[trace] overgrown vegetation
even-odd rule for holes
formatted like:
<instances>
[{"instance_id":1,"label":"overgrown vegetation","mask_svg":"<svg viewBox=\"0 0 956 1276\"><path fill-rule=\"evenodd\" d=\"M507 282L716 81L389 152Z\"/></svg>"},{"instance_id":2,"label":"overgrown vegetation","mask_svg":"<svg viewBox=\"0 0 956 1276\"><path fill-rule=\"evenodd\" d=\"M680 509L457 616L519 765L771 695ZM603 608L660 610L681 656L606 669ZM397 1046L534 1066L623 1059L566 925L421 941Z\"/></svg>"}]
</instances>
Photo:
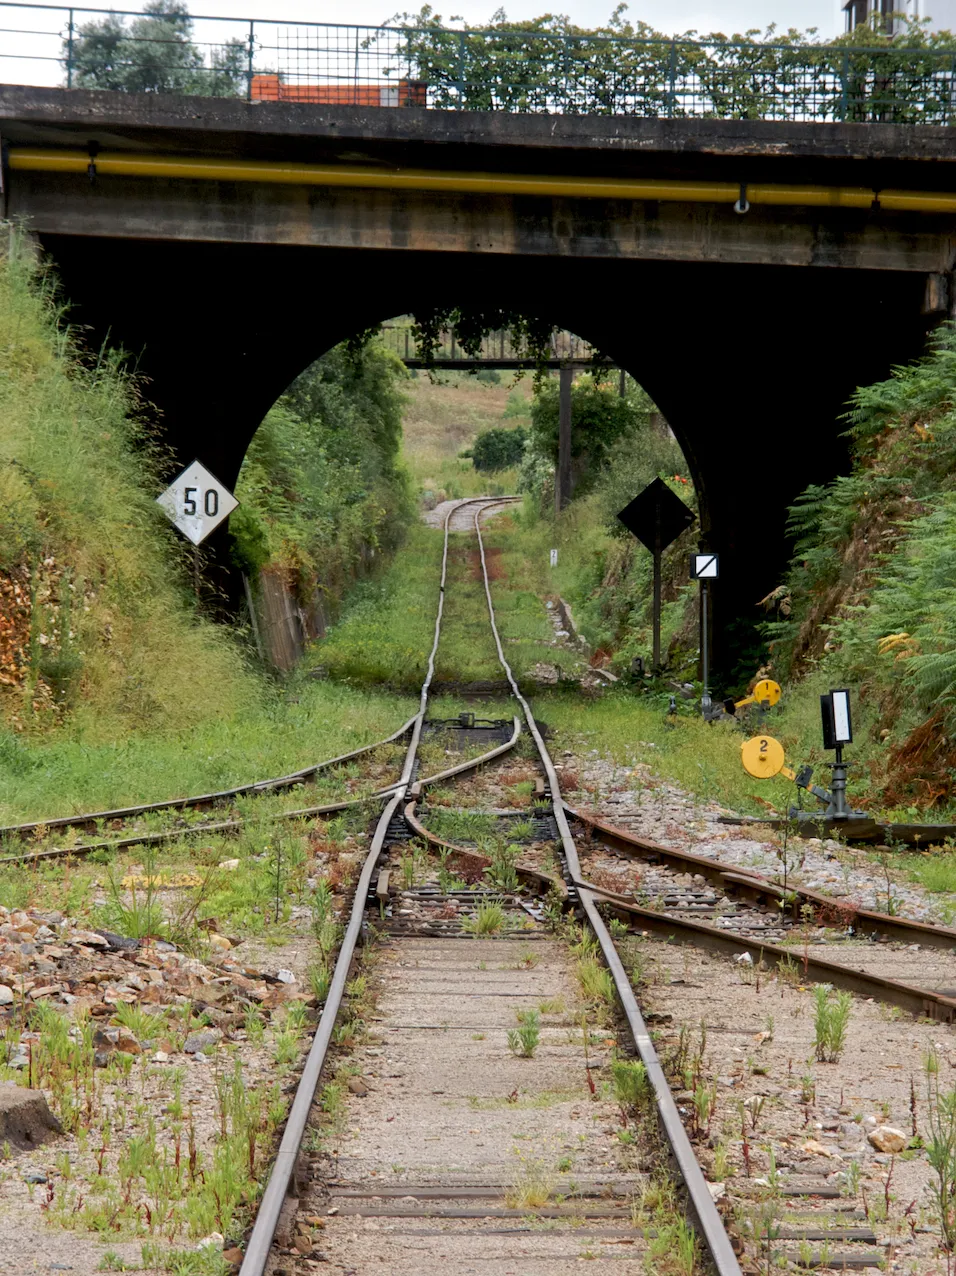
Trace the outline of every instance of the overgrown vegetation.
<instances>
[{"instance_id":1,"label":"overgrown vegetation","mask_svg":"<svg viewBox=\"0 0 956 1276\"><path fill-rule=\"evenodd\" d=\"M690 31L673 39L644 23L628 21L625 5L616 6L606 24L587 29L556 13L513 23L500 10L480 25L448 28L428 4L417 13L396 14L390 25L401 29L397 45L382 31L369 33L370 46L389 40L388 59L404 68L404 78L428 84L429 105L439 108L605 114L749 119L779 117L782 110L795 119L950 123L947 52L955 46L951 32L930 33L919 19L876 15L848 35L821 41L816 29L779 31L775 26L734 35ZM256 60L254 41L233 37L204 48L195 43L188 8L181 0L151 0L131 23L116 15L83 24L62 43L68 83L84 87L231 96L245 92ZM313 52L319 35L302 33L291 53ZM490 327L506 325L499 312ZM254 70L276 69L268 60Z\"/></svg>"},{"instance_id":2,"label":"overgrown vegetation","mask_svg":"<svg viewBox=\"0 0 956 1276\"><path fill-rule=\"evenodd\" d=\"M494 473L520 465L523 459L527 434L523 427L517 425L514 429L495 428L479 434L469 453L462 454L471 456L475 471Z\"/></svg>"},{"instance_id":3,"label":"overgrown vegetation","mask_svg":"<svg viewBox=\"0 0 956 1276\"><path fill-rule=\"evenodd\" d=\"M791 511L791 528L798 541L794 560L784 585L766 601L777 613L769 628L776 668L793 677L816 667L834 686L845 682L858 688L865 715L864 743L870 744L872 782L883 788L889 805L946 803L951 797L954 755L951 740L956 723L956 620L951 567L956 546L956 330L949 324L938 332L933 350L922 360L895 370L891 379L857 391L849 418L854 461L851 473L807 490Z\"/></svg>"},{"instance_id":4,"label":"overgrown vegetation","mask_svg":"<svg viewBox=\"0 0 956 1276\"><path fill-rule=\"evenodd\" d=\"M666 37L644 22L629 22L624 4L616 7L605 26L589 29L574 24L567 15L547 14L531 20L509 21L502 10L478 27L448 29L428 4L417 13L400 15L407 28L399 56L429 85L430 104L444 108L602 114L757 119L787 111L795 119L915 122L948 122L950 118L945 82L945 52L956 46L956 38L949 32L929 34L921 21L900 15L895 22L876 14L850 34L823 42L815 29L779 31L775 26L736 35L690 31L676 38Z\"/></svg>"},{"instance_id":5,"label":"overgrown vegetation","mask_svg":"<svg viewBox=\"0 0 956 1276\"><path fill-rule=\"evenodd\" d=\"M0 679L0 711L7 727L23 730L53 726L73 712L82 731L93 736L182 724L183 705L189 704L193 723L229 716L249 703L255 690L238 654L224 634L197 616L184 584L182 545L157 506L159 452L143 416L136 383L121 372L118 358L105 349L94 359L81 356L67 328L58 325L53 280L37 275L31 259L17 253L13 236L14 254L0 260ZM11 740L6 747L15 766L19 752ZM205 689L197 703L195 687Z\"/></svg>"},{"instance_id":6,"label":"overgrown vegetation","mask_svg":"<svg viewBox=\"0 0 956 1276\"><path fill-rule=\"evenodd\" d=\"M852 1004L852 995L845 991L834 993L830 985L814 985L815 1014L815 1051L817 1060L823 1062L837 1062L844 1049Z\"/></svg>"},{"instance_id":7,"label":"overgrown vegetation","mask_svg":"<svg viewBox=\"0 0 956 1276\"><path fill-rule=\"evenodd\" d=\"M571 386L571 458L572 492L579 497L591 490L611 460L616 445L630 442L655 408L647 396L631 381L631 394L621 395L616 385L589 372L578 377ZM552 475L558 456L559 418L559 381L552 377L539 386L531 408L531 450L535 458L546 461ZM524 486L530 490L535 485L526 479Z\"/></svg>"},{"instance_id":8,"label":"overgrown vegetation","mask_svg":"<svg viewBox=\"0 0 956 1276\"><path fill-rule=\"evenodd\" d=\"M235 490L241 504L230 519L236 561L254 579L263 568L281 574L295 591L302 606L336 603L344 590L378 553L392 551L401 540L413 512L408 477L399 460L402 426L404 365L375 338L352 349L345 344L335 348L302 373L268 414L251 443Z\"/></svg>"},{"instance_id":9,"label":"overgrown vegetation","mask_svg":"<svg viewBox=\"0 0 956 1276\"><path fill-rule=\"evenodd\" d=\"M95 809L235 784L288 770L388 734L408 715L408 705L389 696L296 679L281 688L253 673L227 628L213 625L197 613L185 546L155 503L162 456L148 423L137 386L107 349L90 357L74 344L69 329L59 323L54 281L20 251L14 235L12 255L0 259L0 820L39 817L68 808ZM395 453L398 414L388 424Z\"/></svg>"}]
</instances>

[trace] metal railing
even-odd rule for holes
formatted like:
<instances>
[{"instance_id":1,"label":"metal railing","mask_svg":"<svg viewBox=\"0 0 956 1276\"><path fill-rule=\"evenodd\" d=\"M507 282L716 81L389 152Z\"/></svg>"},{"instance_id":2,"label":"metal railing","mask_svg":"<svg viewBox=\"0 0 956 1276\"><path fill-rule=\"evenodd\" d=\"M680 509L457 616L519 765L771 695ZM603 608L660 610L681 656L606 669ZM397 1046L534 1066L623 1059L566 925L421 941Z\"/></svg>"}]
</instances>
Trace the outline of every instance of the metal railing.
<instances>
[{"instance_id":1,"label":"metal railing","mask_svg":"<svg viewBox=\"0 0 956 1276\"><path fill-rule=\"evenodd\" d=\"M550 19L525 28L506 23L484 29L303 23L173 14L166 16L97 8L21 4L0 0L0 76L5 82L319 103L561 114L595 114L664 117L950 124L956 113L956 50L897 40L865 48L852 37L839 44L640 38L618 33L569 31Z\"/></svg>"}]
</instances>

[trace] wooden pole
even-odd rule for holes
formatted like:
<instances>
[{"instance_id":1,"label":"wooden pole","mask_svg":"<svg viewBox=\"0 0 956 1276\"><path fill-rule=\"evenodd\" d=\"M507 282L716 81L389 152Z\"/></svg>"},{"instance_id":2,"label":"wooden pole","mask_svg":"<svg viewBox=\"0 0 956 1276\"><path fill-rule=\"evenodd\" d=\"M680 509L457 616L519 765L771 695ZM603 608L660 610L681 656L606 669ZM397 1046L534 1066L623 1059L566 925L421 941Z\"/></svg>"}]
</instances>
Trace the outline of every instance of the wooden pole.
<instances>
[{"instance_id":1,"label":"wooden pole","mask_svg":"<svg viewBox=\"0 0 956 1276\"><path fill-rule=\"evenodd\" d=\"M260 660L264 661L265 657L259 629L254 600L248 575L243 571L242 577L249 615L255 644Z\"/></svg>"},{"instance_id":2,"label":"wooden pole","mask_svg":"<svg viewBox=\"0 0 956 1276\"><path fill-rule=\"evenodd\" d=\"M571 494L571 429L572 425L571 394L573 371L570 367L561 367L559 374L559 434L558 459L555 477L555 511L558 515L568 504Z\"/></svg>"}]
</instances>

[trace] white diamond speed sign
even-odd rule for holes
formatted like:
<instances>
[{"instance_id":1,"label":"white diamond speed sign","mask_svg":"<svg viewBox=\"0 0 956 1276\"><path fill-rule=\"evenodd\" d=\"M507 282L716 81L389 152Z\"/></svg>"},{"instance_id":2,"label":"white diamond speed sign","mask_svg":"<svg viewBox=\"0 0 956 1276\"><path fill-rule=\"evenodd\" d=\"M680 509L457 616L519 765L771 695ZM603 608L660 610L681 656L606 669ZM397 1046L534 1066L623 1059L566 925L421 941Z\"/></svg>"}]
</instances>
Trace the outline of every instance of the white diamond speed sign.
<instances>
[{"instance_id":1,"label":"white diamond speed sign","mask_svg":"<svg viewBox=\"0 0 956 1276\"><path fill-rule=\"evenodd\" d=\"M195 545L200 544L239 504L232 493L211 474L197 459L181 473L157 500L169 519Z\"/></svg>"}]
</instances>

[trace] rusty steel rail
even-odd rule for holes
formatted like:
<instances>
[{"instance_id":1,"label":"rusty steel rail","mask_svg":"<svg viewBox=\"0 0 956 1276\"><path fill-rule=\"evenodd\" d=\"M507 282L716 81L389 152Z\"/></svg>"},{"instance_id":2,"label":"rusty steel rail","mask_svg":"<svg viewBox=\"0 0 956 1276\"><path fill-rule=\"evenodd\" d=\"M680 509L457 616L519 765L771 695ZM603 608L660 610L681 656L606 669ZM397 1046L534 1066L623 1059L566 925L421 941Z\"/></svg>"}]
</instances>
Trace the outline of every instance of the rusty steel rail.
<instances>
[{"instance_id":1,"label":"rusty steel rail","mask_svg":"<svg viewBox=\"0 0 956 1276\"><path fill-rule=\"evenodd\" d=\"M138 834L129 837L82 844L72 847L55 847L40 851L14 853L0 857L0 864L28 864L47 860L84 857L99 851L120 851L143 845L160 845L192 836L238 833L250 822L246 819L235 819L208 824L200 824L161 832ZM379 791L359 798L286 812L274 813L264 818L263 823L273 823L318 817L356 807L380 798L384 795Z\"/></svg>"},{"instance_id":2,"label":"rusty steel rail","mask_svg":"<svg viewBox=\"0 0 956 1276\"><path fill-rule=\"evenodd\" d=\"M741 896L759 904L772 900L779 913L789 907L794 916L799 916L801 906L809 904L818 915L841 909L841 899L799 886L788 885L786 890L759 874L741 867L673 847L667 847L624 830L589 813L579 811L564 803L566 814L583 826L591 837L634 858L656 860L680 871L699 874L724 892ZM843 908L855 930L865 935L879 935L889 939L948 950L956 949L956 929L887 914L846 904Z\"/></svg>"},{"instance_id":3,"label":"rusty steel rail","mask_svg":"<svg viewBox=\"0 0 956 1276\"><path fill-rule=\"evenodd\" d=\"M901 843L916 850L924 850L956 836L956 824L924 824L881 821L875 818L829 819L821 812L818 816L802 819L800 823L801 835L819 837L842 836L849 842L866 844ZM756 817L720 815L717 821L723 824L742 827L755 826L782 828L789 822L780 816Z\"/></svg>"},{"instance_id":4,"label":"rusty steel rail","mask_svg":"<svg viewBox=\"0 0 956 1276\"><path fill-rule=\"evenodd\" d=\"M400 779L379 818L355 889L348 925L342 941L318 1027L309 1050L275 1160L242 1261L239 1276L264 1276L282 1207L287 1195L306 1128L359 938L372 880L392 818L399 810L409 788L420 741L441 631L447 570L449 525L452 515L463 506L486 498L473 498L458 502L447 512L444 525L444 541L438 602L433 641L417 714L412 721L411 734Z\"/></svg>"},{"instance_id":5,"label":"rusty steel rail","mask_svg":"<svg viewBox=\"0 0 956 1276\"><path fill-rule=\"evenodd\" d=\"M169 810L197 809L222 803L237 797L271 792L305 783L319 773L350 761L401 739L410 731L416 719L412 717L390 736L342 755L323 761L287 775L250 783L225 790L115 809L27 822L0 828L0 838L34 835L38 830L91 827L104 820L124 820L145 814Z\"/></svg>"},{"instance_id":6,"label":"rusty steel rail","mask_svg":"<svg viewBox=\"0 0 956 1276\"><path fill-rule=\"evenodd\" d=\"M99 851L120 851L143 845L161 845L192 836L239 833L249 822L245 817L232 820L199 824L153 833L134 834L126 838L110 839L68 847L55 847L40 851L27 851L0 856L0 864L25 864L63 858L82 858ZM262 820L266 823L315 818L340 812L382 799L388 800L401 786L401 781L366 795L338 802L270 814ZM483 754L418 781L415 790L449 777L476 769L513 748L520 736L520 721L515 717L513 734L510 740ZM410 719L400 733L405 734L415 719ZM356 753L368 752L380 745L370 745ZM397 736L378 744L392 742Z\"/></svg>"},{"instance_id":7,"label":"rusty steel rail","mask_svg":"<svg viewBox=\"0 0 956 1276\"><path fill-rule=\"evenodd\" d=\"M513 733L509 740L484 754L455 765L416 782L411 791L417 796L427 786L478 768L482 765L512 750L516 745L521 733L520 719L516 715L513 720Z\"/></svg>"},{"instance_id":8,"label":"rusty steel rail","mask_svg":"<svg viewBox=\"0 0 956 1276\"><path fill-rule=\"evenodd\" d=\"M417 803L414 799L405 806L403 814L405 821L415 834L431 845L450 852L456 857L467 859L473 865L482 869L491 865L491 859L479 851L452 843L440 838L429 830L417 817L416 809ZM517 877L540 893L553 889L561 896L567 896L567 890L563 881L519 862L514 865Z\"/></svg>"},{"instance_id":9,"label":"rusty steel rail","mask_svg":"<svg viewBox=\"0 0 956 1276\"><path fill-rule=\"evenodd\" d=\"M579 883L579 894L586 917L600 945L604 959L612 976L635 1046L653 1090L658 1118L678 1167L700 1235L717 1276L743 1276L736 1255L691 1144L630 982L606 925L597 908L591 890L581 880L581 871L576 849L569 827L556 771L527 701L522 695L504 654L495 619L478 511L475 519L489 618L499 659L515 697L520 705L546 775L568 872L572 880Z\"/></svg>"},{"instance_id":10,"label":"rusty steel rail","mask_svg":"<svg viewBox=\"0 0 956 1276\"><path fill-rule=\"evenodd\" d=\"M758 941L702 923L680 918L625 901L609 892L601 891L606 909L647 932L656 934L676 943L688 943L697 948L729 956L750 955L755 965L762 960L766 966L791 968L809 982L828 983L866 997L895 1005L913 1014L948 1023L956 1021L956 1000L932 991L826 960L766 941Z\"/></svg>"}]
</instances>

